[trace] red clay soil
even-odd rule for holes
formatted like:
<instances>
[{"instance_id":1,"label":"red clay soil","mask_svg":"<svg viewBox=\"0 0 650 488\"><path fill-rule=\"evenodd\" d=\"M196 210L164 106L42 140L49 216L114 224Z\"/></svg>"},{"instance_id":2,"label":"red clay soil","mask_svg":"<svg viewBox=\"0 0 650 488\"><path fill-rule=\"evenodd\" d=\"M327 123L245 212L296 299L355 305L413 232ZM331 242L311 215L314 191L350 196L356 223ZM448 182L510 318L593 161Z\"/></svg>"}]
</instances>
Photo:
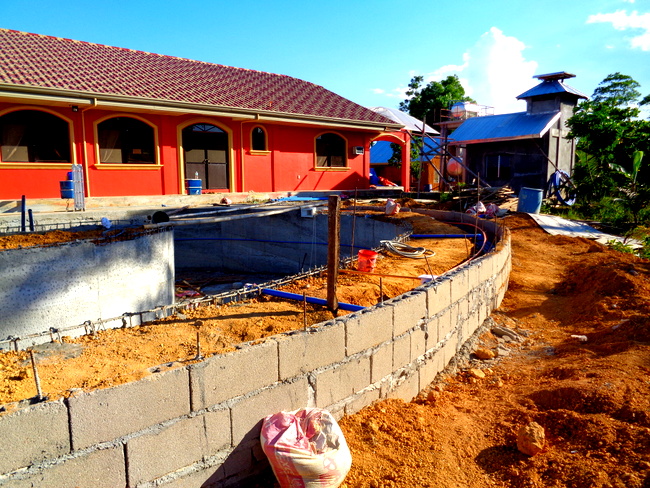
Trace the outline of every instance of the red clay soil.
<instances>
[{"instance_id":1,"label":"red clay soil","mask_svg":"<svg viewBox=\"0 0 650 488\"><path fill-rule=\"evenodd\" d=\"M410 403L397 400L380 401L340 421L354 459L343 488L499 487L650 488L650 261L623 254L584 239L548 235L523 213L505 218L513 237L513 266L509 287L502 305L492 316L495 322L520 334L522 341L507 341L488 332L481 337L482 348L501 352L499 357L487 360L473 359L455 374L444 376ZM171 352L169 358L191 357L194 351L193 335L179 325L193 326L202 317L189 314L160 335L153 326L129 329L128 345L137 351L136 336L141 336L150 349L164 350L169 346L160 339L179 327L181 336L171 338L185 349ZM542 426L546 439L541 452L531 457L517 449L517 430L533 421ZM285 318L294 321L294 328L302 322L302 310L270 312L268 308L259 308L255 317L261 330L272 336ZM0 355L0 372L5 372L2 395L7 395L11 384L32 384L28 367L10 372L10 354ZM233 343L224 330L199 328L214 351ZM114 338L120 331L106 332L104 346L123 361L124 343ZM86 388L100 387L93 378L102 374L102 366L90 360ZM262 476L249 484L256 487L277 487L272 476ZM111 382L120 383L133 371L107 372ZM397 274L398 267L385 259L378 270ZM313 291L322 287L322 281L303 284ZM249 329L232 327L246 341ZM373 290L374 300L379 296L376 282L361 293ZM87 351L99 337L82 342ZM212 310L204 317L210 321L218 312Z\"/></svg>"},{"instance_id":2,"label":"red clay soil","mask_svg":"<svg viewBox=\"0 0 650 488\"><path fill-rule=\"evenodd\" d=\"M508 291L500 308L492 316L496 323L520 333L521 342L505 342L489 332L483 335L480 348L504 351L503 356L483 361L474 358L455 374L444 376L409 404L400 400L379 401L340 422L353 456L352 469L341 486L345 488L480 488L493 487L650 488L650 262L611 250L585 239L548 235L525 214L517 214L504 219L513 236L513 267ZM542 451L532 457L517 450L517 430L533 421L542 426L546 439ZM271 476L256 480L252 486L263 487L275 486ZM586 336L586 342L571 335Z\"/></svg>"}]
</instances>

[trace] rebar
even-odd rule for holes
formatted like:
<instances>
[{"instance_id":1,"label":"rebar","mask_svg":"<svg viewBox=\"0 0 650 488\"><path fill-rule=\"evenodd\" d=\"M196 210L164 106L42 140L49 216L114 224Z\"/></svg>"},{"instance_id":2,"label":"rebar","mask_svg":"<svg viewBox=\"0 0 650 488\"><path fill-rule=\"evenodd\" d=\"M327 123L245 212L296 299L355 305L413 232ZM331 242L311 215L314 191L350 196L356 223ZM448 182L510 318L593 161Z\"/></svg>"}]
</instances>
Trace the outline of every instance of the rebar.
<instances>
[{"instance_id":1,"label":"rebar","mask_svg":"<svg viewBox=\"0 0 650 488\"><path fill-rule=\"evenodd\" d=\"M44 395L43 397L41 386L40 379L34 357L34 352L30 349L29 351L32 368L34 376L37 393L36 400L39 402L44 400Z\"/></svg>"}]
</instances>

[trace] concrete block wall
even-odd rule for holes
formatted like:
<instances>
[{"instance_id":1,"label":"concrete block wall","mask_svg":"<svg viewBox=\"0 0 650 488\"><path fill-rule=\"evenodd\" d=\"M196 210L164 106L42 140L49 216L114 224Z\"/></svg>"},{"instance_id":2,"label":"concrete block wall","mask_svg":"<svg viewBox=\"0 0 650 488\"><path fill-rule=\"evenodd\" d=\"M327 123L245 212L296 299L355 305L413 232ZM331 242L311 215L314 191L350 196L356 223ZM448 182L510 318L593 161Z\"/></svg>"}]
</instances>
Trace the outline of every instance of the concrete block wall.
<instances>
[{"instance_id":1,"label":"concrete block wall","mask_svg":"<svg viewBox=\"0 0 650 488\"><path fill-rule=\"evenodd\" d=\"M244 344L234 352L187 366L156 373L138 382L92 392L79 393L67 399L40 404L0 416L0 434L4 451L0 461L0 487L40 486L57 487L96 486L138 488L163 487L231 487L268 466L259 444L260 425L265 415L311 406L327 408L338 418L353 413L377 400L392 397L410 400L434 380L504 297L510 270L510 242L507 232L497 250L406 294L366 310L323 323L305 330L279 335L257 344Z\"/></svg>"},{"instance_id":2,"label":"concrete block wall","mask_svg":"<svg viewBox=\"0 0 650 488\"><path fill-rule=\"evenodd\" d=\"M174 271L173 232L164 231L144 233L133 239L96 244L88 240L47 247L3 250L0 255L0 339L5 339L9 336L22 337L47 331L52 327L59 329L76 326L88 320L120 316L125 313L150 309L174 302Z\"/></svg>"}]
</instances>

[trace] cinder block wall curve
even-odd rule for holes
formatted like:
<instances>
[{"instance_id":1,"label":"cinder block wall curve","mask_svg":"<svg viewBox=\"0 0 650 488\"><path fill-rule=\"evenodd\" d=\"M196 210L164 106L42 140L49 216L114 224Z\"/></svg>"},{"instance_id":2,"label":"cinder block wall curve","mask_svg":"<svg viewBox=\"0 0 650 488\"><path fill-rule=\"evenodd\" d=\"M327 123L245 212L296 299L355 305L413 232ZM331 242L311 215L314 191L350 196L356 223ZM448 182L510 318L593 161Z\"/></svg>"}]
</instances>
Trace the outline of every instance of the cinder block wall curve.
<instances>
[{"instance_id":1,"label":"cinder block wall curve","mask_svg":"<svg viewBox=\"0 0 650 488\"><path fill-rule=\"evenodd\" d=\"M494 251L408 293L371 308L300 331L279 335L257 344L245 344L235 352L206 359L200 363L156 373L140 381L103 390L77 394L69 398L35 405L0 417L0 434L5 448L0 463L0 486L15 488L31 486L66 487L79 486L145 488L160 486L171 488L188 487L233 486L268 465L258 442L261 420L268 414L311 406L327 408L338 417L355 412L377 400L392 397L409 400L430 383L501 302L506 291L511 265L511 245L508 231L489 221L480 224L503 234ZM465 215L427 211L441 220L468 220Z\"/></svg>"}]
</instances>

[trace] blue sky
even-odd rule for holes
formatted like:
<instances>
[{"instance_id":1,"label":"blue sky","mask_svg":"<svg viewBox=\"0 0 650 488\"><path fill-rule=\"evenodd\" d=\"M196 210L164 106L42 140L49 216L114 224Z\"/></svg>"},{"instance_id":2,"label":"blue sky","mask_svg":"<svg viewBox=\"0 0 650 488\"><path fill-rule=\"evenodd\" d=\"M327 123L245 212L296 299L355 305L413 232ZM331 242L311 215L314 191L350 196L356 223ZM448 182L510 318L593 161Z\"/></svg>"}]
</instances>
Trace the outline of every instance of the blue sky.
<instances>
[{"instance_id":1,"label":"blue sky","mask_svg":"<svg viewBox=\"0 0 650 488\"><path fill-rule=\"evenodd\" d=\"M494 106L497 114L525 109L515 97L536 84L533 75L567 70L577 76L566 83L590 96L600 81L609 74L619 71L639 81L643 95L650 93L650 0L561 0L530 1L508 0L435 2L428 0L416 2L377 0L369 1L343 0L205 1L192 4L171 0L55 1L3 1L0 27L109 45L294 76L321 85L361 105L397 107L412 76L421 74L428 81L457 73L469 94L481 104Z\"/></svg>"}]
</instances>

